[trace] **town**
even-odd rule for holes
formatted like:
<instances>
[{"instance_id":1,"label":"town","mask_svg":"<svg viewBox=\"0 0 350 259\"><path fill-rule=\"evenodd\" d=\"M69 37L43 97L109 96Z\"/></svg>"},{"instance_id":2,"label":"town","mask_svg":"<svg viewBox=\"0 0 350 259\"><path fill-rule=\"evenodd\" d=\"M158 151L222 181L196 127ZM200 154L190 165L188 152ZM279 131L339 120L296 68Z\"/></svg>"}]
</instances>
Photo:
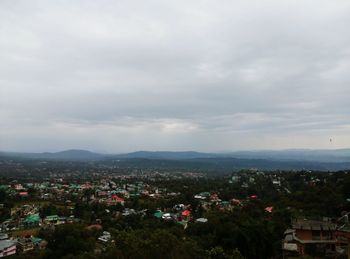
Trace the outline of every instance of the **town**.
<instances>
[{"instance_id":1,"label":"town","mask_svg":"<svg viewBox=\"0 0 350 259\"><path fill-rule=\"evenodd\" d=\"M80 258L139 258L143 257L162 258L170 254L170 258L305 258L308 256L335 258L347 257L350 237L350 227L348 217L350 209L350 173L345 171L335 172L289 171L263 171L256 169L243 170L215 176L195 171L174 171L152 168L147 169L107 167L92 163L73 165L68 163L48 161L35 163L2 159L0 166L0 257L13 256L20 258L69 258L73 256Z\"/></svg>"}]
</instances>

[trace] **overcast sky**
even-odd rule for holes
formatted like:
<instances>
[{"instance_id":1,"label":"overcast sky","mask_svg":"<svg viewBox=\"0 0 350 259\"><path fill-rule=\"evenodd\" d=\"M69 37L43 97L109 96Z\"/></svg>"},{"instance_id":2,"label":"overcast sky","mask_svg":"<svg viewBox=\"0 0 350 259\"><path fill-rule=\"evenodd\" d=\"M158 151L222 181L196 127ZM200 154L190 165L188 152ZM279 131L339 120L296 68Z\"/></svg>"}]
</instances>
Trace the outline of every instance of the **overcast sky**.
<instances>
[{"instance_id":1,"label":"overcast sky","mask_svg":"<svg viewBox=\"0 0 350 259\"><path fill-rule=\"evenodd\" d=\"M311 148L342 148L350 146L350 1L294 0L221 1L162 0L36 1L0 0L0 150L17 151L53 151L74 148L103 152L125 152L139 150L184 150L217 151L260 149Z\"/></svg>"}]
</instances>

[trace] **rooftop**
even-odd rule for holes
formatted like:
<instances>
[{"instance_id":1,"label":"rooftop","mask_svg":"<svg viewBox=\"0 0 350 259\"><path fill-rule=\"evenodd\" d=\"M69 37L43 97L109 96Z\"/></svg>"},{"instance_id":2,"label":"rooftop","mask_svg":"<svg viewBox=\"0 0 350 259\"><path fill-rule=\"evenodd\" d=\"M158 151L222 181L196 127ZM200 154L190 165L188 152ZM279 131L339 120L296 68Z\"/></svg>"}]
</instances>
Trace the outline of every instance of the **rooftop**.
<instances>
[{"instance_id":1,"label":"rooftop","mask_svg":"<svg viewBox=\"0 0 350 259\"><path fill-rule=\"evenodd\" d=\"M292 223L292 225L293 229L310 230L336 230L337 225L336 224L331 222L332 221L311 220L307 219L295 219Z\"/></svg>"}]
</instances>

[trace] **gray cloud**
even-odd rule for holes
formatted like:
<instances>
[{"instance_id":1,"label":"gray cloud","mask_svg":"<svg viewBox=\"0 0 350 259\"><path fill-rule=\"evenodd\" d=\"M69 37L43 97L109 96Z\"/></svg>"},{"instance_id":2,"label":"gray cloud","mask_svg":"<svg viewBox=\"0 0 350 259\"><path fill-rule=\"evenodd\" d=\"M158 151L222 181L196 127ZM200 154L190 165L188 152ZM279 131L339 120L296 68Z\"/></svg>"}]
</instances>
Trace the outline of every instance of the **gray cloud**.
<instances>
[{"instance_id":1,"label":"gray cloud","mask_svg":"<svg viewBox=\"0 0 350 259\"><path fill-rule=\"evenodd\" d=\"M348 101L350 94L350 36L348 32L350 21L350 3L346 1L242 1L170 1L60 1L56 2L7 0L0 1L0 150L44 151L71 148L86 148L99 151L118 152L143 149L192 150L216 151L223 150L271 148L337 148L350 146L350 108Z\"/></svg>"}]
</instances>

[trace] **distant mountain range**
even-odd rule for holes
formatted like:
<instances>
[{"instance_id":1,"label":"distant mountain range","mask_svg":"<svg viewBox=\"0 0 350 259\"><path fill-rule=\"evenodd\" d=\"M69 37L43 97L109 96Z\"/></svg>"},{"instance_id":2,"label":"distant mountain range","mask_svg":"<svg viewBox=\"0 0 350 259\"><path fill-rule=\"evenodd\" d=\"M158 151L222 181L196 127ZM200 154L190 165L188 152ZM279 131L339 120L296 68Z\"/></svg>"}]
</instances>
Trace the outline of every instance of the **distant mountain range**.
<instances>
[{"instance_id":1,"label":"distant mountain range","mask_svg":"<svg viewBox=\"0 0 350 259\"><path fill-rule=\"evenodd\" d=\"M350 149L324 150L293 149L289 150L285 150L271 151L267 150L255 151L241 151L221 153L204 153L192 151L183 152L145 151L141 151L119 155L115 157L124 158L136 158L159 159L173 159L177 160L203 158L226 158L249 159L260 159L280 161L301 161L324 162L350 162Z\"/></svg>"},{"instance_id":2,"label":"distant mountain range","mask_svg":"<svg viewBox=\"0 0 350 259\"><path fill-rule=\"evenodd\" d=\"M261 151L241 151L230 153L231 156L238 158L244 158L251 159L249 158L262 159L276 160L283 161L303 161L326 162L350 162L350 149L325 150L298 149L291 149L289 150L283 150L271 151L267 150Z\"/></svg>"},{"instance_id":3,"label":"distant mountain range","mask_svg":"<svg viewBox=\"0 0 350 259\"><path fill-rule=\"evenodd\" d=\"M177 152L163 151L141 151L123 154L104 154L96 153L84 150L68 150L59 152L29 153L5 152L0 152L0 157L39 160L78 161L102 161L107 163L113 161L118 161L118 165L122 166L147 167L194 168L206 168L211 170L252 168L289 170L293 169L297 170L301 169L320 170L339 170L350 169L350 149L324 150L293 149L289 150L271 151L267 150L259 151L241 151L222 153L204 153L192 151Z\"/></svg>"},{"instance_id":4,"label":"distant mountain range","mask_svg":"<svg viewBox=\"0 0 350 259\"><path fill-rule=\"evenodd\" d=\"M178 160L191 159L200 158L210 158L221 157L225 157L225 154L205 153L198 152L192 151L183 151L179 152L163 151L137 151L137 152L115 155L115 157L120 158L138 158L153 159L157 159Z\"/></svg>"},{"instance_id":5,"label":"distant mountain range","mask_svg":"<svg viewBox=\"0 0 350 259\"><path fill-rule=\"evenodd\" d=\"M203 153L192 151L181 152L159 151L139 151L130 153L120 154L106 154L96 153L85 150L72 149L58 152L29 153L13 152L0 152L0 156L7 157L16 157L30 159L43 159L66 160L97 160L114 158L117 159L132 159L134 158L151 159L182 160L186 159L201 158L205 158L224 157L227 155L221 154L207 153Z\"/></svg>"},{"instance_id":6,"label":"distant mountain range","mask_svg":"<svg viewBox=\"0 0 350 259\"><path fill-rule=\"evenodd\" d=\"M89 151L83 150L68 150L64 151L56 152L30 153L10 152L0 152L0 156L7 157L19 158L28 159L39 159L60 160L75 160L79 161L84 160L97 160L102 159L107 156L106 155L95 153Z\"/></svg>"}]
</instances>

